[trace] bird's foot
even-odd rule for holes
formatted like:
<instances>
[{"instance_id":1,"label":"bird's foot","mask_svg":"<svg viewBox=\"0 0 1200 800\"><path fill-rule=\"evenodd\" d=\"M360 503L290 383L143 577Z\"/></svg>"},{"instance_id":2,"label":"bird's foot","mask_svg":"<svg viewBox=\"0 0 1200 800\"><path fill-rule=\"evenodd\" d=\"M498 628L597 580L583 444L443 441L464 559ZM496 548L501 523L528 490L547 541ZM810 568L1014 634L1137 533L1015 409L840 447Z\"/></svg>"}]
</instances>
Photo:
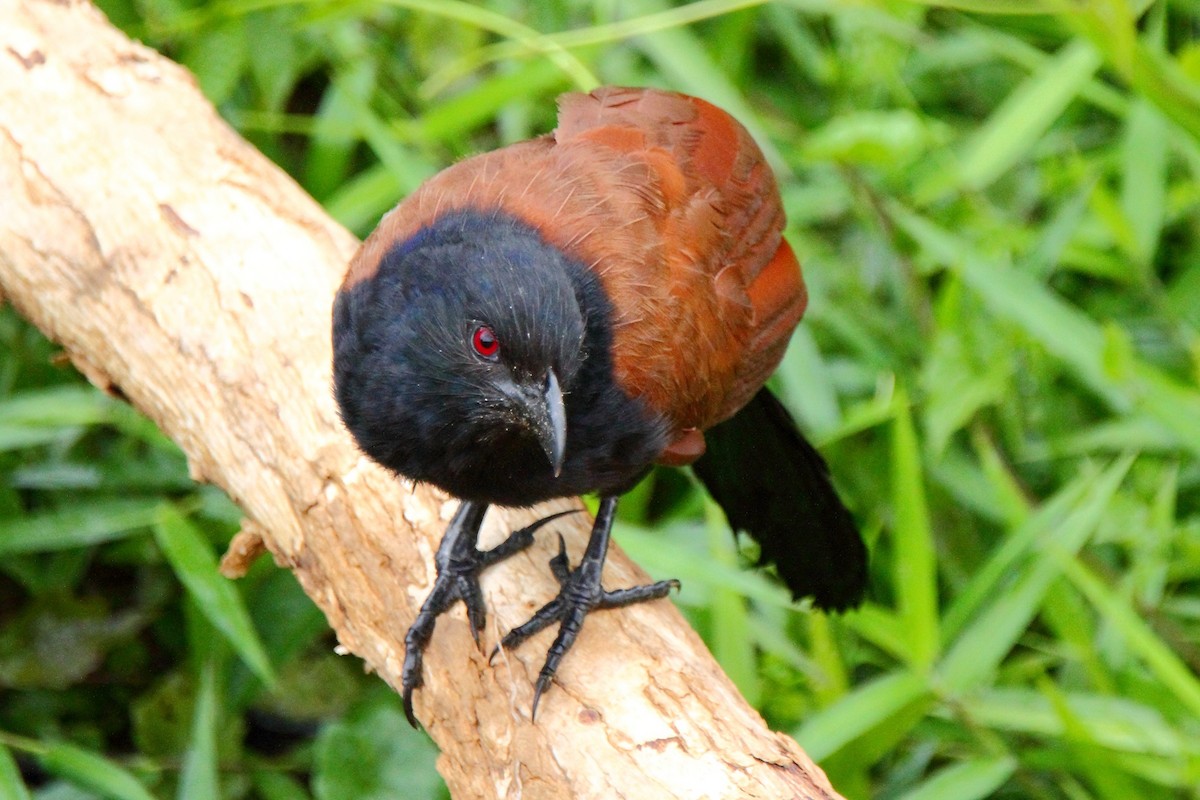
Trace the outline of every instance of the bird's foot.
<instances>
[{"instance_id":1,"label":"bird's foot","mask_svg":"<svg viewBox=\"0 0 1200 800\"><path fill-rule=\"evenodd\" d=\"M561 587L558 595L536 612L527 622L511 630L492 651L489 661L502 649L511 649L556 621L560 623L559 633L550 648L536 683L530 718L535 719L540 697L549 686L562 660L574 643L586 617L592 610L621 607L667 596L671 590L679 588L680 582L672 579L630 588L607 591L602 588L600 579L603 559L589 558L590 549L576 569L570 570L564 539L559 535L560 551L548 564Z\"/></svg>"},{"instance_id":2,"label":"bird's foot","mask_svg":"<svg viewBox=\"0 0 1200 800\"><path fill-rule=\"evenodd\" d=\"M412 705L412 693L423 685L423 653L432 636L437 618L459 600L464 602L471 631L477 645L485 621L486 611L478 575L485 569L529 547L534 542L533 533L547 523L575 511L571 510L550 515L514 532L502 543L487 551L477 550L476 541L486 506L464 502L445 532L435 560L437 572L433 586L405 637L406 652L402 672L402 697L404 710L409 723L415 728L417 724Z\"/></svg>"}]
</instances>

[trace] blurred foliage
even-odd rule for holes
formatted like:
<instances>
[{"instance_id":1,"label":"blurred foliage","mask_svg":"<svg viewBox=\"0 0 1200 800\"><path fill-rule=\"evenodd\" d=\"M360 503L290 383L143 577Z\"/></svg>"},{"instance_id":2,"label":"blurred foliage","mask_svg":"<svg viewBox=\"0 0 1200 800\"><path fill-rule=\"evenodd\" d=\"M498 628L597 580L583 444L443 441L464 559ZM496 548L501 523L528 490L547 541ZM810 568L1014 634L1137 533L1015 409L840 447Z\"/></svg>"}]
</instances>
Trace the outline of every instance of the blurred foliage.
<instances>
[{"instance_id":1,"label":"blurred foliage","mask_svg":"<svg viewBox=\"0 0 1200 800\"><path fill-rule=\"evenodd\" d=\"M683 578L680 602L738 685L775 727L795 735L848 798L1200 798L1200 56L1200 3L1193 0L707 1L671 6L663 0L292 2L265 0L103 0L113 22L187 66L227 119L360 235L405 193L452 160L552 129L556 93L606 83L663 86L704 96L733 112L755 132L776 168L811 292L810 311L774 381L805 427L820 440L837 480L863 523L873 553L871 598L861 610L832 618L793 606L769 577L747 571L719 513L678 473L658 472L626 501L618 541L657 576ZM443 796L427 738L406 728L392 693L334 650L323 620L289 575L264 562L234 585L215 576L215 557L236 530L239 514L218 492L191 484L180 452L126 406L90 390L35 331L5 310L0 324L0 798L100 798L431 798Z\"/></svg>"}]
</instances>

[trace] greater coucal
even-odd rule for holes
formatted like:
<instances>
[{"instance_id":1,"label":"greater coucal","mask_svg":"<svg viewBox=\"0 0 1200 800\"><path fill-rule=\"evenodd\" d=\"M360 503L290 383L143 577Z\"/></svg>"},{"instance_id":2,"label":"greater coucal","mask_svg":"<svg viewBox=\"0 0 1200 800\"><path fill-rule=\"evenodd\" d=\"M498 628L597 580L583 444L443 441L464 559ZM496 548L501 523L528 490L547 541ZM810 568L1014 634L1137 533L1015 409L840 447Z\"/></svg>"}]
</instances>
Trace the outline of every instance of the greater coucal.
<instances>
[{"instance_id":1,"label":"greater coucal","mask_svg":"<svg viewBox=\"0 0 1200 800\"><path fill-rule=\"evenodd\" d=\"M796 597L810 596L826 609L843 609L860 601L866 578L866 552L856 527L831 485L826 465L763 383L775 368L807 303L798 262L781 233L785 221L774 177L748 132L728 114L701 99L663 91L609 87L560 97L558 127L553 133L464 160L436 175L386 215L355 256L335 302L333 321L335 393L346 425L366 454L403 477L433 484L463 500L438 549L436 583L406 637L402 698L412 722L411 693L422 684L422 656L438 615L462 598L476 639L484 623L484 606L477 579L480 570L528 546L537 522L488 552L477 550L477 533L488 505L527 506L552 498L595 492L602 498L586 552L573 570L562 551L550 564L562 587L557 597L501 641L508 648L557 620L561 626L537 681L532 712L591 608L621 606L667 595L674 580L608 592L600 584L617 499L656 464L691 465L736 529L748 531Z\"/></svg>"}]
</instances>

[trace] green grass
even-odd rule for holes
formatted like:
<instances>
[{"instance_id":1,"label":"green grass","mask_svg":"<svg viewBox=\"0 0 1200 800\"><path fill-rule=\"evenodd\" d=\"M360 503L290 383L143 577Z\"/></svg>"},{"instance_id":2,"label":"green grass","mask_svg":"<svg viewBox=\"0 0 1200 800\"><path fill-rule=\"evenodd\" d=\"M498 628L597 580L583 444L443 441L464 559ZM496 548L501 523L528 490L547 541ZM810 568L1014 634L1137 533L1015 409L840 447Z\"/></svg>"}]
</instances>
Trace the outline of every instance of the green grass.
<instances>
[{"instance_id":1,"label":"green grass","mask_svg":"<svg viewBox=\"0 0 1200 800\"><path fill-rule=\"evenodd\" d=\"M1200 218L1200 1L1098 0L696 2L562 0L540 3L397 0L385 3L109 0L100 4L123 28L190 67L225 117L359 234L425 177L458 158L551 129L557 92L605 83L658 85L703 95L736 113L758 136L777 171L812 303L774 384L822 448L873 550L871 597L861 610L832 618L793 606L771 578L745 569L720 516L680 475L657 473L625 503L617 541L656 576L684 580L678 600L731 675L774 726L796 736L848 798L1200 798ZM0 325L0 797L69 800L160 797L282 800L443 797L429 740L407 728L393 694L334 650L323 620L287 573L263 562L235 585L217 578L214 560L237 528L238 511L217 492L190 484L183 455L130 409L87 388L39 335L5 309ZM282 737L281 722L319 722L315 736Z\"/></svg>"}]
</instances>

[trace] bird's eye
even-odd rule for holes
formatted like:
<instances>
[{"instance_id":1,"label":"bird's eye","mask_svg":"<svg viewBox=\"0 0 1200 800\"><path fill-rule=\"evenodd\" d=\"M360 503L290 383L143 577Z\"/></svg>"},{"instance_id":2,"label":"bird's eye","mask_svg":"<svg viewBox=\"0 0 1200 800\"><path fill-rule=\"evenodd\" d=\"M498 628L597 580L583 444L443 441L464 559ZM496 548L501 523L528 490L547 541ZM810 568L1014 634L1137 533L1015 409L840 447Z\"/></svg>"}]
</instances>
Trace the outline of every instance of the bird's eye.
<instances>
[{"instance_id":1,"label":"bird's eye","mask_svg":"<svg viewBox=\"0 0 1200 800\"><path fill-rule=\"evenodd\" d=\"M491 328L485 325L480 325L475 330L472 337L472 345L476 353L483 358L494 361L498 358L500 346L499 342Z\"/></svg>"}]
</instances>

